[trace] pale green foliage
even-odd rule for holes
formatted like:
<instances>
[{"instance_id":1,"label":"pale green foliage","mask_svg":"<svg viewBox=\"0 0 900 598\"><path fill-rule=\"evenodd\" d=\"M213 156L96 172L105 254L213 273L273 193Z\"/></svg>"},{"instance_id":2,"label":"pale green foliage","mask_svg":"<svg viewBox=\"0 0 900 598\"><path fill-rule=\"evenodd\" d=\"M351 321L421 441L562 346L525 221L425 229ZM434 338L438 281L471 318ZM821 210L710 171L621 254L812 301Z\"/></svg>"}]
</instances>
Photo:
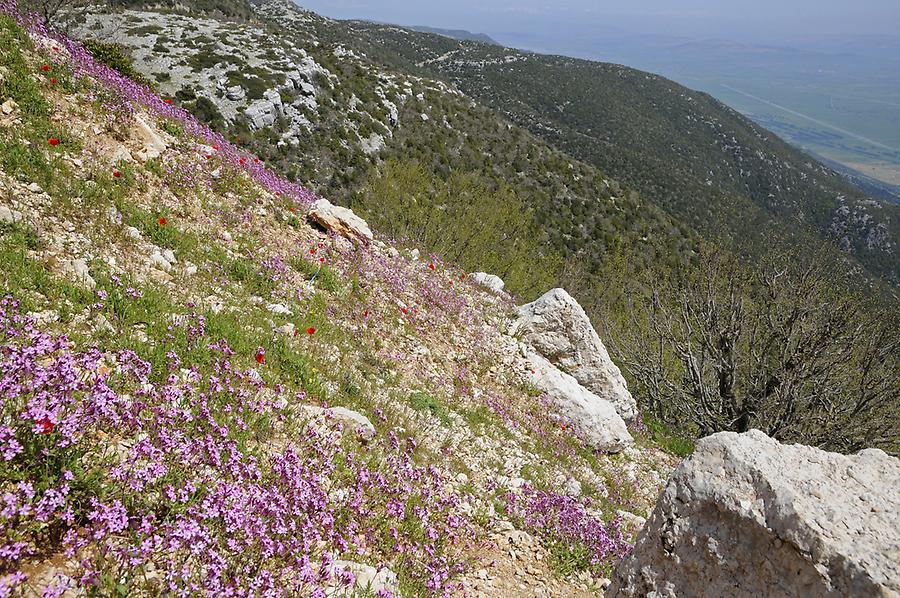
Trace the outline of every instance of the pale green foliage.
<instances>
[{"instance_id":1,"label":"pale green foliage","mask_svg":"<svg viewBox=\"0 0 900 598\"><path fill-rule=\"evenodd\" d=\"M445 260L454 262L470 271L485 271L502 277L510 291L526 296L542 292L555 283L560 260L548 247L529 207L507 186L494 187L481 177L468 173L454 173L446 180L435 177L417 163L403 163L391 160L373 177L355 199L354 206L375 228L396 239L405 239L432 252Z\"/></svg>"}]
</instances>

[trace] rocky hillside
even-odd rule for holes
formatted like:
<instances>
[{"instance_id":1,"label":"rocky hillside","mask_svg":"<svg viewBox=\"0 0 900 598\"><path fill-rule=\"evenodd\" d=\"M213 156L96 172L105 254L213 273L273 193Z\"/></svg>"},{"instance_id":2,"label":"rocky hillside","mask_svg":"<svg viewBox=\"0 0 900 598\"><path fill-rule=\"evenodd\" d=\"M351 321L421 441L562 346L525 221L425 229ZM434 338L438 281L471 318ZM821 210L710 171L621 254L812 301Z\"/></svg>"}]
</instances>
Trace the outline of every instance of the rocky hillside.
<instances>
[{"instance_id":1,"label":"rocky hillside","mask_svg":"<svg viewBox=\"0 0 900 598\"><path fill-rule=\"evenodd\" d=\"M0 596L164 595L371 596L584 596L655 589L674 595L704 595L725 587L772 588L754 568L772 541L774 573L803 571L802 588L824 595L849 588L889 596L900 588L895 564L898 461L873 448L852 458L778 444L756 432L708 437L670 479L657 507L652 506L679 460L651 440L633 395L581 306L564 289L554 289L519 307L496 276L469 271L373 231L361 217L276 174L265 161L196 120L189 112L94 59L82 46L21 17L9 3L0 14L0 328ZM756 523L751 551L733 543L739 514ZM704 586L698 589L684 562L702 565ZM710 546L706 560L695 560L697 546Z\"/></svg>"},{"instance_id":2,"label":"rocky hillside","mask_svg":"<svg viewBox=\"0 0 900 598\"><path fill-rule=\"evenodd\" d=\"M624 381L579 306L561 289L518 311L495 279L474 275L373 234L361 219L272 173L261 161L197 122L188 113L93 60L83 48L36 28L30 34L6 16L0 18L0 165L0 450L0 491L4 498L0 591L4 595L115 593L127 595L255 593L303 595L508 595L528 591L560 596L586 595L607 585L612 565L627 549L676 459L649 444Z\"/></svg>"},{"instance_id":3,"label":"rocky hillside","mask_svg":"<svg viewBox=\"0 0 900 598\"><path fill-rule=\"evenodd\" d=\"M323 25L330 22L285 2L265 2L255 7L257 18L246 23L154 10L95 9L73 29L80 37L118 43L134 58L134 67L177 105L187 109L243 147L265 158L274 169L347 206L382 172L385 161L420 164L427 174L443 179L455 173L473 173L494 187L507 186L531 208L548 248L565 256L578 255L591 267L599 266L614 249L626 252L635 265L662 262L676 264L692 258L698 240L693 232L597 169L568 156L441 81L379 66L347 40L334 39Z\"/></svg>"},{"instance_id":4,"label":"rocky hillside","mask_svg":"<svg viewBox=\"0 0 900 598\"><path fill-rule=\"evenodd\" d=\"M707 235L731 242L752 254L764 254L775 242L794 247L831 241L875 275L896 283L899 279L897 253L900 236L900 208L866 195L838 174L704 93L695 92L662 77L618 65L524 52L492 45L454 40L379 24L319 20L315 27L326 40L356 40L355 47L381 63L445 81L556 147L640 191L643 196L679 220Z\"/></svg>"}]
</instances>

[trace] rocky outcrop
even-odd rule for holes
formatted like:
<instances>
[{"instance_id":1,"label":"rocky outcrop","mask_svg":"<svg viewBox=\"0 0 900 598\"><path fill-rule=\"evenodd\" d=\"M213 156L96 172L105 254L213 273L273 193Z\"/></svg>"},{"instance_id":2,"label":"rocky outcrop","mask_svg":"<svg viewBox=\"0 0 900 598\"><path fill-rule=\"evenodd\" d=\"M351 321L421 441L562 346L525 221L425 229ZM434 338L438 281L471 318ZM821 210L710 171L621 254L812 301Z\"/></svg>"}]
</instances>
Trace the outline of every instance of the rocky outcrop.
<instances>
[{"instance_id":1,"label":"rocky outcrop","mask_svg":"<svg viewBox=\"0 0 900 598\"><path fill-rule=\"evenodd\" d=\"M800 445L783 445L756 430L743 434L724 432L700 440L694 454L676 470L639 538L632 554L620 563L607 596L713 597L788 596L900 596L900 461L877 449L868 449L850 457Z\"/></svg>"},{"instance_id":2,"label":"rocky outcrop","mask_svg":"<svg viewBox=\"0 0 900 598\"><path fill-rule=\"evenodd\" d=\"M555 406L565 425L572 425L586 443L599 450L617 452L633 442L624 422L611 403L598 397L579 384L576 379L557 368L543 357L534 353L529 353L526 358L528 370L528 379L530 383L545 394Z\"/></svg>"},{"instance_id":3,"label":"rocky outcrop","mask_svg":"<svg viewBox=\"0 0 900 598\"><path fill-rule=\"evenodd\" d=\"M498 276L481 272L475 272L471 277L476 283L496 293L500 293L503 292L505 285L504 281Z\"/></svg>"},{"instance_id":4,"label":"rocky outcrop","mask_svg":"<svg viewBox=\"0 0 900 598\"><path fill-rule=\"evenodd\" d=\"M377 569L371 566L355 562L338 560L334 562L334 571L348 571L353 574L355 589L368 595L376 595L387 592L393 595L399 595L399 584L397 576L391 569L384 567ZM337 588L334 596L347 596L346 591L342 588Z\"/></svg>"},{"instance_id":5,"label":"rocky outcrop","mask_svg":"<svg viewBox=\"0 0 900 598\"><path fill-rule=\"evenodd\" d=\"M313 205L308 215L309 220L324 228L347 238L367 243L373 240L373 234L366 221L359 217L350 209L332 204L327 200L319 198Z\"/></svg>"},{"instance_id":6,"label":"rocky outcrop","mask_svg":"<svg viewBox=\"0 0 900 598\"><path fill-rule=\"evenodd\" d=\"M372 439L376 433L376 429L369 419L360 413L341 407L324 408L319 406L308 405L302 407L301 412L304 417L316 421L321 424L326 424L329 422L336 422L358 433L360 437L366 440Z\"/></svg>"},{"instance_id":7,"label":"rocky outcrop","mask_svg":"<svg viewBox=\"0 0 900 598\"><path fill-rule=\"evenodd\" d=\"M274 90L267 90L264 94L263 98L253 102L245 109L244 114L251 129L257 130L266 127L272 126L282 112L283 108L283 104L280 94Z\"/></svg>"},{"instance_id":8,"label":"rocky outcrop","mask_svg":"<svg viewBox=\"0 0 900 598\"><path fill-rule=\"evenodd\" d=\"M136 114L133 120L133 137L139 141L139 147L135 155L142 163L159 157L168 147L166 142L153 126L148 123L144 116Z\"/></svg>"},{"instance_id":9,"label":"rocky outcrop","mask_svg":"<svg viewBox=\"0 0 900 598\"><path fill-rule=\"evenodd\" d=\"M513 324L511 332L564 372L572 376L589 391L612 404L623 419L630 420L637 416L636 404L619 369L612 360L582 307L564 289L558 288L548 292L535 301L519 308L517 320Z\"/></svg>"}]
</instances>

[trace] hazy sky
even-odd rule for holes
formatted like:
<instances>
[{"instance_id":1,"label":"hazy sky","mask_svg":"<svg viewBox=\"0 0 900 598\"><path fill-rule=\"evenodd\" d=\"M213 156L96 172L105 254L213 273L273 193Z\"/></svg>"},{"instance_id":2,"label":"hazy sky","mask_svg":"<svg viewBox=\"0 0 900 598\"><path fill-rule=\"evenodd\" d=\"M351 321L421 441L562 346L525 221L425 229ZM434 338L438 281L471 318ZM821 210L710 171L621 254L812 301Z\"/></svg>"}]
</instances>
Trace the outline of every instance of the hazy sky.
<instances>
[{"instance_id":1,"label":"hazy sky","mask_svg":"<svg viewBox=\"0 0 900 598\"><path fill-rule=\"evenodd\" d=\"M532 0L299 0L301 6L334 18L359 18L404 24L464 29L498 35L508 32L542 34L564 32L567 27L596 28L599 34L606 28L652 34L669 34L678 36L789 41L792 35L803 36L841 33L896 34L900 28L900 0Z\"/></svg>"}]
</instances>

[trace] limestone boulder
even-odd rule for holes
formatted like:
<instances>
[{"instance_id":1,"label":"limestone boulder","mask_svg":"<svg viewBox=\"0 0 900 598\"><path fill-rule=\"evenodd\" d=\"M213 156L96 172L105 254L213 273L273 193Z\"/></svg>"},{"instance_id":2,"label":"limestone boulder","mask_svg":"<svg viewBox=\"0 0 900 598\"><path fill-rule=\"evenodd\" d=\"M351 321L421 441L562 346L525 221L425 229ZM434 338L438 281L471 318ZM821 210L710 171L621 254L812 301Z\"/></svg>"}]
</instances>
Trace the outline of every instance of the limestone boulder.
<instances>
[{"instance_id":1,"label":"limestone boulder","mask_svg":"<svg viewBox=\"0 0 900 598\"><path fill-rule=\"evenodd\" d=\"M375 437L376 431L375 427L368 418L358 412L347 409L343 407L336 407L324 408L319 406L307 405L301 408L302 416L326 426L329 422L338 422L347 428L356 432L364 439L369 440Z\"/></svg>"},{"instance_id":2,"label":"limestone boulder","mask_svg":"<svg viewBox=\"0 0 900 598\"><path fill-rule=\"evenodd\" d=\"M636 404L619 369L612 360L582 307L564 289L559 288L549 291L534 302L519 307L510 332L566 373L573 377L590 392L611 403L622 418L629 422L637 416Z\"/></svg>"},{"instance_id":3,"label":"limestone boulder","mask_svg":"<svg viewBox=\"0 0 900 598\"><path fill-rule=\"evenodd\" d=\"M477 284L490 290L495 293L499 293L503 292L505 285L504 281L498 276L482 272L477 272L471 275L471 277Z\"/></svg>"},{"instance_id":4,"label":"limestone boulder","mask_svg":"<svg viewBox=\"0 0 900 598\"><path fill-rule=\"evenodd\" d=\"M547 396L560 420L567 425L572 425L585 442L596 449L615 453L633 443L633 439L629 433L625 423L611 403L590 392L573 377L560 370L543 357L535 353L528 353L525 359L528 381Z\"/></svg>"},{"instance_id":5,"label":"limestone boulder","mask_svg":"<svg viewBox=\"0 0 900 598\"><path fill-rule=\"evenodd\" d=\"M156 129L152 126L144 116L137 114L134 118L132 128L133 137L138 141L139 145L134 155L139 161L144 162L157 158L165 152L168 146L166 142Z\"/></svg>"},{"instance_id":6,"label":"limestone boulder","mask_svg":"<svg viewBox=\"0 0 900 598\"><path fill-rule=\"evenodd\" d=\"M871 448L850 457L800 445L783 445L757 430L742 434L723 432L700 440L693 455L679 466L660 498L631 555L618 565L607 596L709 597L802 596L830 597L847 596L900 596L900 460Z\"/></svg>"},{"instance_id":7,"label":"limestone boulder","mask_svg":"<svg viewBox=\"0 0 900 598\"><path fill-rule=\"evenodd\" d=\"M319 199L313 205L307 217L316 224L328 230L350 239L360 241L367 244L373 240L373 234L366 221L358 216L351 210L341 206L337 206L325 199Z\"/></svg>"}]
</instances>

